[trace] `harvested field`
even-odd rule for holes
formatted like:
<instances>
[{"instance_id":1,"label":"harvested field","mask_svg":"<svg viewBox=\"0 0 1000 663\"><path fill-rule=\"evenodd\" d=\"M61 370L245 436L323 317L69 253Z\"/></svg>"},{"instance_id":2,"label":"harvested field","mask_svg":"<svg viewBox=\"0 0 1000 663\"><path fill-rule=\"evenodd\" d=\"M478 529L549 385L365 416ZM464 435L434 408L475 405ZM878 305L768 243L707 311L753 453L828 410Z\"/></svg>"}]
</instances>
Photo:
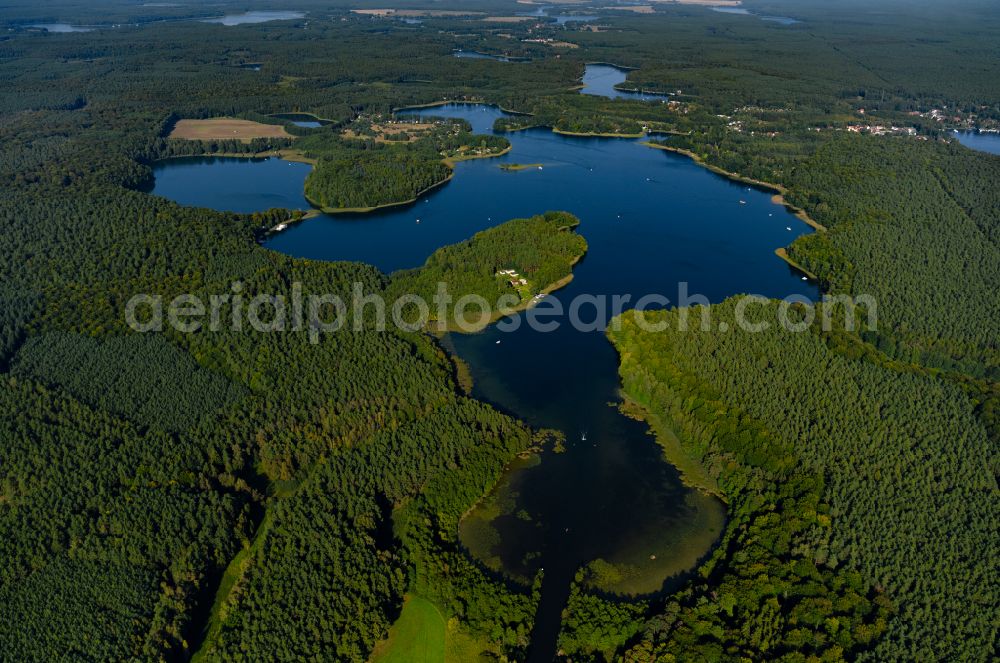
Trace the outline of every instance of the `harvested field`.
<instances>
[{"instance_id":1,"label":"harvested field","mask_svg":"<svg viewBox=\"0 0 1000 663\"><path fill-rule=\"evenodd\" d=\"M247 142L255 138L294 138L280 125L272 125L231 118L212 118L201 120L194 120L186 119L178 121L171 132L169 138L192 140L211 140L236 139Z\"/></svg>"}]
</instances>

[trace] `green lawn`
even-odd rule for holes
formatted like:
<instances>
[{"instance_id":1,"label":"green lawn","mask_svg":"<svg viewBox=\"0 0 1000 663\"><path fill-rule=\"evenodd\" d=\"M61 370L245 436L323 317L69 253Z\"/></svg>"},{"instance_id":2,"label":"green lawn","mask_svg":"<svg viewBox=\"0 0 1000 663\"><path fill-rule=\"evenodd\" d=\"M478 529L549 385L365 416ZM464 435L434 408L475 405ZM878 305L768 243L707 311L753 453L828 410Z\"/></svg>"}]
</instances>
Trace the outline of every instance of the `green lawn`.
<instances>
[{"instance_id":1,"label":"green lawn","mask_svg":"<svg viewBox=\"0 0 1000 663\"><path fill-rule=\"evenodd\" d=\"M425 599L411 595L406 597L400 617L390 628L388 638L376 647L370 659L370 663L443 663L445 659L445 620L436 607Z\"/></svg>"}]
</instances>

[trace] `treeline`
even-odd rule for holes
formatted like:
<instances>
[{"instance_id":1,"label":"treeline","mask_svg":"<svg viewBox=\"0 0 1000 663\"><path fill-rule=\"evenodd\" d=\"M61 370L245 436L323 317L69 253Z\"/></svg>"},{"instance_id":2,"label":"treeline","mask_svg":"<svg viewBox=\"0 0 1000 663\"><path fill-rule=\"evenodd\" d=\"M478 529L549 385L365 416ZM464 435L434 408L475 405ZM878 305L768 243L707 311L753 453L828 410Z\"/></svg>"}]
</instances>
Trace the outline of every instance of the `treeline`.
<instances>
[{"instance_id":1,"label":"treeline","mask_svg":"<svg viewBox=\"0 0 1000 663\"><path fill-rule=\"evenodd\" d=\"M174 139L166 141L163 149L158 152L158 158L166 158L184 156L194 156L208 154L255 154L289 148L293 145L293 139L283 138L255 138L248 141L235 140L231 139L223 140L184 140Z\"/></svg>"},{"instance_id":2,"label":"treeline","mask_svg":"<svg viewBox=\"0 0 1000 663\"><path fill-rule=\"evenodd\" d=\"M738 329L733 299L709 308L713 331L679 332L678 312L647 314L647 321L665 323L666 332L642 332L629 313L622 318L622 330L609 333L623 357L621 372L627 394L672 424L687 450L716 476L729 504L729 523L721 545L701 573L707 584L696 583L669 600L661 616L651 620L637 652L716 652L711 656L800 659L809 652L874 660L985 660L995 635L991 622L998 608L996 580L991 570L996 551L995 478L988 468L996 462L995 451L962 390L933 377L892 370L872 361L850 359L828 351L822 338L810 332L793 333L775 324L759 334ZM777 303L758 307L762 319L777 320ZM717 331L720 322L728 324L728 332ZM803 313L791 311L793 322Z\"/></svg>"}]
</instances>

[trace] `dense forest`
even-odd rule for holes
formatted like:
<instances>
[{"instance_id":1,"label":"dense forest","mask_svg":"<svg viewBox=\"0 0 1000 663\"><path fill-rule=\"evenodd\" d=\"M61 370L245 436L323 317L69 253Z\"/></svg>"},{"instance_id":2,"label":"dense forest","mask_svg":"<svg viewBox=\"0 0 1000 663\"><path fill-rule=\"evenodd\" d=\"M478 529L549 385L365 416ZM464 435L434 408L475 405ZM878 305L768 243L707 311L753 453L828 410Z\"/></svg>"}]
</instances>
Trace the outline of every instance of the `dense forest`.
<instances>
[{"instance_id":1,"label":"dense forest","mask_svg":"<svg viewBox=\"0 0 1000 663\"><path fill-rule=\"evenodd\" d=\"M629 313L611 336L622 356L621 371L625 392L657 416L668 418L689 453L709 467L728 499L730 519L747 518L746 525L726 529L737 541L724 541L717 552L718 563L701 569L710 584L668 604L664 615L650 620L640 649L674 653L691 649L692 657L801 655L805 646L836 647L843 656L887 630L870 655L875 660L974 660L992 642L999 595L991 564L997 553L995 449L964 391L933 376L894 371L871 360L855 360L830 351L819 333L793 333L776 324L762 333L742 332L736 322L734 300L711 307L714 331L679 331L678 312L647 314L650 322L665 322L665 332L643 332ZM777 303L767 303L759 315L777 319ZM760 634L745 626L759 619L770 622ZM732 543L738 544L728 560L723 553ZM713 635L691 640L693 633ZM886 623L888 612L900 613ZM717 331L723 321L730 331Z\"/></svg>"},{"instance_id":2,"label":"dense forest","mask_svg":"<svg viewBox=\"0 0 1000 663\"><path fill-rule=\"evenodd\" d=\"M386 276L369 265L294 260L260 247L259 233L288 218L286 209L239 215L183 207L144 192L156 158L205 153L254 153L293 146L318 161L306 191L322 207L365 207L406 200L451 174L445 160L499 152L507 142L451 122L418 141L342 133L403 106L450 100L483 101L524 113L497 128L544 126L577 133L676 132L664 144L689 151L712 167L784 186L786 199L828 229L798 239L788 251L833 293L872 294L879 303L879 328L798 334L644 333L626 316L611 338L621 354L624 391L677 435L718 481L730 514L721 542L693 579L674 593L630 604L587 591L582 570L565 611L560 646L574 660L989 660L996 646L998 371L1000 160L950 143L946 129L1000 121L996 45L1000 21L988 3L966 0L946 13L932 3L895 3L891 12L854 0L836 7L785 0L749 0L747 7L801 21L788 26L686 6L656 6L651 15L599 8L601 30L547 20L495 24L481 19L524 9L506 0L467 1L462 16L422 15L418 24L354 14L350 3L297 1L305 18L234 27L190 21L251 6L12 1L0 12L0 237L0 612L0 661L365 659L398 615L406 592L429 599L487 659L525 659L540 586L513 588L470 558L457 542L458 519L495 484L507 462L546 436L462 392L439 342L424 333L371 329L324 335L219 332L135 334L121 315L132 294L288 294L294 282L313 292L384 294L423 290L447 275L457 290L491 296L511 289L497 271L513 268L529 282L519 301L568 276L587 245L560 213L508 223L432 255L423 269ZM271 115L301 111L330 121L318 130L286 126L294 140L180 142L166 138L177 120L228 116L282 123ZM585 61L632 65L626 87L675 91L674 104L605 99L576 92ZM854 135L845 126L860 122L912 126L918 136ZM64 21L97 28L85 33L47 33L30 25ZM509 62L454 58L458 48L524 58ZM731 320L734 303L713 305L715 320ZM546 38L577 45L557 50Z\"/></svg>"}]
</instances>

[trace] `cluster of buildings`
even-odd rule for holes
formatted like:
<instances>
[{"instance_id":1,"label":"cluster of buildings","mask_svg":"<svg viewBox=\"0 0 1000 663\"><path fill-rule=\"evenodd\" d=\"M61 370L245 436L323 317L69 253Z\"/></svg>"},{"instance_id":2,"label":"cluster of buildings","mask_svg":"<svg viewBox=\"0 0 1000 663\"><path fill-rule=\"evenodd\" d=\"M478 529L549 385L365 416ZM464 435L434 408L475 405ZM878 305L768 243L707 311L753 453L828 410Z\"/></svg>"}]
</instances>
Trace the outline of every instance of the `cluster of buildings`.
<instances>
[{"instance_id":1,"label":"cluster of buildings","mask_svg":"<svg viewBox=\"0 0 1000 663\"><path fill-rule=\"evenodd\" d=\"M758 136L756 135L771 137L775 137L781 134L781 132L773 130L763 131L753 130L747 131L743 121L739 120L729 120L726 125L729 130L741 133L747 133L752 136ZM718 117L725 119L729 119L729 116L718 115Z\"/></svg>"},{"instance_id":2,"label":"cluster of buildings","mask_svg":"<svg viewBox=\"0 0 1000 663\"><path fill-rule=\"evenodd\" d=\"M952 122L960 122L962 118L958 115L950 116L946 114L946 109L933 109L925 113L916 113L921 117L928 118L938 122L943 122L947 121Z\"/></svg>"},{"instance_id":3,"label":"cluster of buildings","mask_svg":"<svg viewBox=\"0 0 1000 663\"><path fill-rule=\"evenodd\" d=\"M528 281L524 278L514 269L508 269L504 270L499 270L496 275L507 279L511 286L516 287L528 285Z\"/></svg>"},{"instance_id":4,"label":"cluster of buildings","mask_svg":"<svg viewBox=\"0 0 1000 663\"><path fill-rule=\"evenodd\" d=\"M846 127L846 131L853 133L879 135L896 135L917 136L917 129L913 127L903 127L892 125L851 124Z\"/></svg>"}]
</instances>

